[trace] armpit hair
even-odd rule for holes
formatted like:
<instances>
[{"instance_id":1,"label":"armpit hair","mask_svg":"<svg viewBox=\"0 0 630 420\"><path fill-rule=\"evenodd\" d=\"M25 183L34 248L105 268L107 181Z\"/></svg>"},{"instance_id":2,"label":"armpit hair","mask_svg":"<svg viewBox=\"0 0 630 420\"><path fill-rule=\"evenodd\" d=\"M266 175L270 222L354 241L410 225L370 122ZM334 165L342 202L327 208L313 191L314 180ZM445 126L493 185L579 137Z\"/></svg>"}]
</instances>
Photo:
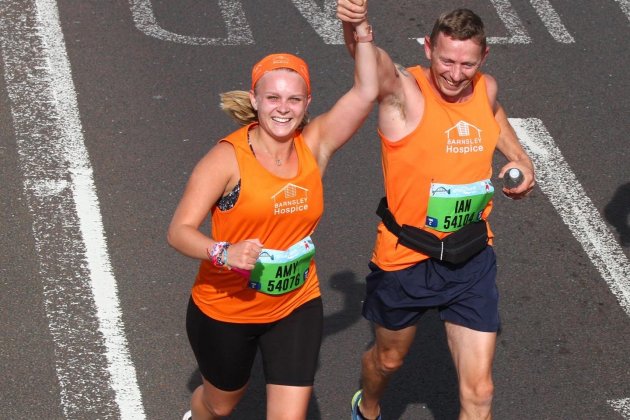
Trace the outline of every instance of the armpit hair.
<instances>
[{"instance_id":1,"label":"armpit hair","mask_svg":"<svg viewBox=\"0 0 630 420\"><path fill-rule=\"evenodd\" d=\"M398 111L400 115L401 119L405 120L406 118L404 98L394 94L388 96L388 97L384 99L387 105L392 107ZM400 65L402 64L395 63L396 69L397 69L396 74L397 79L401 74L405 77L410 77L411 75L404 66Z\"/></svg>"}]
</instances>

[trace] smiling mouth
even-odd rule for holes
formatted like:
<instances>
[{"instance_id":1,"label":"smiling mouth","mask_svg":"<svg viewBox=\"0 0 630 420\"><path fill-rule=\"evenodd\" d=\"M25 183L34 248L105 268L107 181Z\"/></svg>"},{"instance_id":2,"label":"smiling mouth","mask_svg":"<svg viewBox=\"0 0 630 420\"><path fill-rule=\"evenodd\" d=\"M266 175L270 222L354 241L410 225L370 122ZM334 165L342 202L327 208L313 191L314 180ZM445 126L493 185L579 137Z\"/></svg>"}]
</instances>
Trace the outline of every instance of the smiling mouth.
<instances>
[{"instance_id":1,"label":"smiling mouth","mask_svg":"<svg viewBox=\"0 0 630 420\"><path fill-rule=\"evenodd\" d=\"M279 123L286 123L290 121L291 119L292 118L280 117L272 117L272 120Z\"/></svg>"},{"instance_id":2,"label":"smiling mouth","mask_svg":"<svg viewBox=\"0 0 630 420\"><path fill-rule=\"evenodd\" d=\"M451 86L452 87L457 87L462 83L460 82L456 83L449 80L445 78L443 79L446 81L447 85Z\"/></svg>"}]
</instances>

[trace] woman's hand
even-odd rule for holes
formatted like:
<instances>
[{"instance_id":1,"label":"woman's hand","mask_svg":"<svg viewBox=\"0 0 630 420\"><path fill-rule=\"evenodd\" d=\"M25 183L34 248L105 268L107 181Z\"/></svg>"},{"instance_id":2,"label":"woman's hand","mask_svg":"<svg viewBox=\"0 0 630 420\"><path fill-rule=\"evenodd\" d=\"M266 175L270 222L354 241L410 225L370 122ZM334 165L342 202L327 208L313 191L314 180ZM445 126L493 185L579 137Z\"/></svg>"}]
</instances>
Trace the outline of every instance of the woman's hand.
<instances>
[{"instance_id":1,"label":"woman's hand","mask_svg":"<svg viewBox=\"0 0 630 420\"><path fill-rule=\"evenodd\" d=\"M246 270L252 270L254 267L264 245L257 239L247 239L230 245L227 254L227 265L230 267L234 267Z\"/></svg>"}]
</instances>

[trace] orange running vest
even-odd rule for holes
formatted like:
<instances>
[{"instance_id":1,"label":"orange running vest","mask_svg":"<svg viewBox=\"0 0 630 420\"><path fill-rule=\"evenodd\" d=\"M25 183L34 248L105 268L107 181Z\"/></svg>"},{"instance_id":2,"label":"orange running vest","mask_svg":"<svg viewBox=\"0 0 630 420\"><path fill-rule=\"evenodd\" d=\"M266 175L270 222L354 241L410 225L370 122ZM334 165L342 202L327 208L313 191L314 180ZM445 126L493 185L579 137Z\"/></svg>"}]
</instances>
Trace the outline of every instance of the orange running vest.
<instances>
[{"instance_id":1,"label":"orange running vest","mask_svg":"<svg viewBox=\"0 0 630 420\"><path fill-rule=\"evenodd\" d=\"M248 131L253 124L236 131L221 141L229 142L234 148L239 167L241 182L240 195L233 208L223 211L214 206L211 211L212 219L212 236L214 240L234 243L247 239L259 238L265 248L284 250L314 232L323 212L323 190L320 170L315 159L299 131L296 135L294 141L299 163L298 175L290 179L279 178L266 170L257 160L248 143ZM314 260L311 261L308 276L303 286L291 292L278 296L267 295L249 288L245 277L226 269L216 267L207 259L201 262L192 292L192 297L197 306L208 316L219 321L238 323L264 323L273 322L288 316L295 308L321 295Z\"/></svg>"},{"instance_id":2,"label":"orange running vest","mask_svg":"<svg viewBox=\"0 0 630 420\"><path fill-rule=\"evenodd\" d=\"M487 95L485 78L480 72L473 78L473 95L463 103L447 103L435 92L421 67L417 66L407 69L415 78L425 100L423 118L413 132L396 142L389 141L379 130L382 152L382 165L389 208L398 223L422 228L443 238L448 233L438 232L425 225L431 183L465 184L492 178L492 159L500 131ZM386 271L400 270L411 266L430 257L399 244L398 238L379 222L372 261ZM486 219L492 208L491 200L483 211L482 219ZM488 226L488 234L491 239L493 234Z\"/></svg>"}]
</instances>

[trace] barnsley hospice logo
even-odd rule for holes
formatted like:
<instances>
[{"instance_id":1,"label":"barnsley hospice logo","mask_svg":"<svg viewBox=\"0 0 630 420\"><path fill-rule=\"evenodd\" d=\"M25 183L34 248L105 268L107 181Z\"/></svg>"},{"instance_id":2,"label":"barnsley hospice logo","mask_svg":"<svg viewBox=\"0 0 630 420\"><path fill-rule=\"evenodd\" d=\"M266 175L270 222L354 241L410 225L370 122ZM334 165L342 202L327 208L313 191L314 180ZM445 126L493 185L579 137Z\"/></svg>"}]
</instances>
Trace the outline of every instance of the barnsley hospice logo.
<instances>
[{"instance_id":1,"label":"barnsley hospice logo","mask_svg":"<svg viewBox=\"0 0 630 420\"><path fill-rule=\"evenodd\" d=\"M308 210L308 189L289 183L270 198L274 201L274 215L291 214L291 213L302 212Z\"/></svg>"},{"instance_id":2,"label":"barnsley hospice logo","mask_svg":"<svg viewBox=\"0 0 630 420\"><path fill-rule=\"evenodd\" d=\"M483 152L484 148L481 135L482 130L477 127L462 120L460 120L456 125L445 131L446 139L446 153L462 154Z\"/></svg>"}]
</instances>

